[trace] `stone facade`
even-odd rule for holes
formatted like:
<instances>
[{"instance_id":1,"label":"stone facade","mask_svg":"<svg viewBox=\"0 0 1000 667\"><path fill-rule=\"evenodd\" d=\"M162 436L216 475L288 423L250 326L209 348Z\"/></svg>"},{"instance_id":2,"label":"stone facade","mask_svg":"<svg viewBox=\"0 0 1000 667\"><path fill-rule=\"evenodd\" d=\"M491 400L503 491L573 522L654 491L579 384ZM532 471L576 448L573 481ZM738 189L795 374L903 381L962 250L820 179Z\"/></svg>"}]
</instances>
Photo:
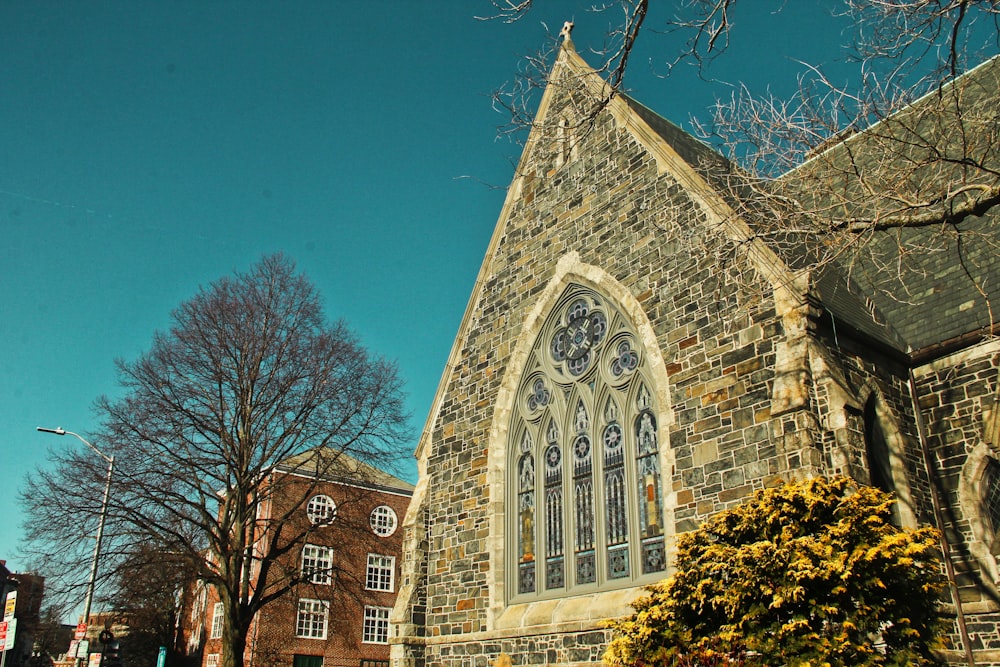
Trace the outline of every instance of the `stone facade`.
<instances>
[{"instance_id":1,"label":"stone facade","mask_svg":"<svg viewBox=\"0 0 1000 667\"><path fill-rule=\"evenodd\" d=\"M609 637L601 621L625 614L643 586L666 575L663 571L574 590L526 597L517 587L517 509L513 492L514 428L525 373L561 298L579 288L601 295L630 326L644 361L656 426L663 483L662 521L668 554L676 534L696 528L707 517L784 478L843 473L869 484L877 472L898 493L901 524L946 524L963 596L945 611L968 621L966 631L982 654L977 665L996 659L995 560L976 545L993 532L962 512L961 490L980 472L968 468L978 445L982 407L997 391L998 348L987 345L923 365L834 328L823 305L813 297L811 276L788 269L734 215L701 168L712 157L695 141L625 96L614 97L592 123L577 123L580 96L602 85L566 41L556 64L469 303L418 448L419 482L404 524L403 586L394 612L393 667L598 664ZM720 265L716 255L697 248L743 244L745 261ZM956 623L952 657L962 661L963 635ZM939 484L946 492L946 510L936 510L933 495ZM873 467L869 439L876 437L882 463Z\"/></svg>"}]
</instances>

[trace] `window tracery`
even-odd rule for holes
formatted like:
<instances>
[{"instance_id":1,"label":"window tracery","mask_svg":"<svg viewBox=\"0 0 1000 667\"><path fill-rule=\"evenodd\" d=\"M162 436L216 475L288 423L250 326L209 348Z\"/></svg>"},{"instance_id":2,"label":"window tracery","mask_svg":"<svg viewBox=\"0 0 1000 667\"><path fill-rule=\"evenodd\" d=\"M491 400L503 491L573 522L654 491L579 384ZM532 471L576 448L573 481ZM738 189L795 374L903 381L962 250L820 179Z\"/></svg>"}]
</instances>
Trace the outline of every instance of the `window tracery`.
<instances>
[{"instance_id":1,"label":"window tracery","mask_svg":"<svg viewBox=\"0 0 1000 667\"><path fill-rule=\"evenodd\" d=\"M539 597L626 586L648 574L662 573L666 567L663 521L664 501L656 412L642 345L631 322L612 304L591 289L573 284L553 309L534 342L518 393L510 430L511 502L518 510L510 514L513 539L510 550L516 554L514 596Z\"/></svg>"}]
</instances>

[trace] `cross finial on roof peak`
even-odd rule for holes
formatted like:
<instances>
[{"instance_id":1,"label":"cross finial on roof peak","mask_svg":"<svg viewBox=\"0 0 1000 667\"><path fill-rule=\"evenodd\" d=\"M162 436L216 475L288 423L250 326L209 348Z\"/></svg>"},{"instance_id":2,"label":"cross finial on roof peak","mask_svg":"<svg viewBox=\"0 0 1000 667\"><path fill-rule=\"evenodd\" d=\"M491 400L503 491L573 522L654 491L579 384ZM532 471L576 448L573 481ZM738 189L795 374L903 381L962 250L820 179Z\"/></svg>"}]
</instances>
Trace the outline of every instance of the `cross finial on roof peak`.
<instances>
[{"instance_id":1,"label":"cross finial on roof peak","mask_svg":"<svg viewBox=\"0 0 1000 667\"><path fill-rule=\"evenodd\" d=\"M574 24L572 21L566 21L563 26L560 32L560 36L565 40L569 40L571 35Z\"/></svg>"}]
</instances>

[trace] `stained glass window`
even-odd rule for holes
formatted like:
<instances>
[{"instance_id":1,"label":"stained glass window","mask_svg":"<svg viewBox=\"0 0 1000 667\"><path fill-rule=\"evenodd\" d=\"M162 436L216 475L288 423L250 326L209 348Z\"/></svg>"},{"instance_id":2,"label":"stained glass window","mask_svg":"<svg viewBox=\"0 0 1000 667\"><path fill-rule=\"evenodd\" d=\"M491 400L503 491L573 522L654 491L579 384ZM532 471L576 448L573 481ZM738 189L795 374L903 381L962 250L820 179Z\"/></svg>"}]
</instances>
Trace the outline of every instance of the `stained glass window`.
<instances>
[{"instance_id":1,"label":"stained glass window","mask_svg":"<svg viewBox=\"0 0 1000 667\"><path fill-rule=\"evenodd\" d=\"M662 486L660 476L659 455L655 416L649 406L649 392L642 384L636 401L639 414L635 419L636 449L640 527L642 531L642 564L644 573L661 571L665 565L665 554L662 521Z\"/></svg>"},{"instance_id":2,"label":"stained glass window","mask_svg":"<svg viewBox=\"0 0 1000 667\"><path fill-rule=\"evenodd\" d=\"M632 323L611 303L587 287L572 285L549 315L533 345L517 394L510 429L510 502L517 509L509 514L513 539L508 542L515 566L514 596L551 596L626 586L648 574L665 571L664 507L657 414L650 376L642 345Z\"/></svg>"},{"instance_id":3,"label":"stained glass window","mask_svg":"<svg viewBox=\"0 0 1000 667\"><path fill-rule=\"evenodd\" d=\"M626 488L624 462L623 432L618 420L618 409L609 397L604 413L605 424L602 435L604 455L605 505L607 532L608 560L608 575L612 580L630 576L628 541L628 525Z\"/></svg>"},{"instance_id":4,"label":"stained glass window","mask_svg":"<svg viewBox=\"0 0 1000 667\"><path fill-rule=\"evenodd\" d=\"M545 456L545 506L546 528L546 589L561 589L564 584L564 529L562 492L562 452L559 442L559 431L554 421L550 421L547 432Z\"/></svg>"},{"instance_id":5,"label":"stained glass window","mask_svg":"<svg viewBox=\"0 0 1000 667\"><path fill-rule=\"evenodd\" d=\"M519 592L524 593L533 591L535 576L534 549L535 523L534 516L535 512L534 503L535 469L532 448L533 443L529 434L525 430L521 446L521 454L518 465L518 497L519 529L518 533L519 543Z\"/></svg>"}]
</instances>

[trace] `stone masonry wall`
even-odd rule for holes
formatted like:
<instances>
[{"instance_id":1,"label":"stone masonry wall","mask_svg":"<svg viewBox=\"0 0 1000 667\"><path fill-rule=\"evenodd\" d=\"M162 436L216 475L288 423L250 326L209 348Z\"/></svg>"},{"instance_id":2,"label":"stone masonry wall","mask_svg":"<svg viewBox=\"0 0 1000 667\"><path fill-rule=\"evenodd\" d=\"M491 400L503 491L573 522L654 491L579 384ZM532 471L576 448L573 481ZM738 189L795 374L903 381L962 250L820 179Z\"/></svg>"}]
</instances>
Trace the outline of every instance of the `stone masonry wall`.
<instances>
[{"instance_id":1,"label":"stone masonry wall","mask_svg":"<svg viewBox=\"0 0 1000 667\"><path fill-rule=\"evenodd\" d=\"M983 441L983 417L991 407L997 391L997 378L1000 365L1000 344L993 341L931 363L915 371L920 407L926 427L927 445L936 469L945 507L944 526L950 545L971 644L976 651L976 665L1000 665L1000 598L997 594L997 563L985 541L993 535L984 535L985 518L979 511L981 492L977 471L986 457L998 457L997 444L989 445ZM952 636L951 646L961 646L956 631Z\"/></svg>"},{"instance_id":2,"label":"stone masonry wall","mask_svg":"<svg viewBox=\"0 0 1000 667\"><path fill-rule=\"evenodd\" d=\"M503 634L491 632L488 620L489 585L488 442L499 386L527 314L551 278L557 262L567 253L577 252L581 262L600 267L620 283L639 301L657 337L665 365L673 423L660 429L677 463L670 475L677 531L692 529L708 516L770 483L789 466L778 443L797 439L798 430L811 428L811 421L795 411L772 417L771 394L777 341L783 337L783 325L765 284L748 264L719 266L711 256L693 251L692 238L708 234L704 213L669 173L661 174L650 153L604 112L593 127L574 136L576 159L561 165L543 141L522 175L520 195L513 203L488 274L434 425L425 505L427 538L426 665L487 665L502 651L516 664L596 664L608 637L597 625L567 634L532 630Z\"/></svg>"},{"instance_id":3,"label":"stone masonry wall","mask_svg":"<svg viewBox=\"0 0 1000 667\"><path fill-rule=\"evenodd\" d=\"M865 405L876 400L878 422L891 448L892 474L909 513L904 523L938 524L932 500L937 484L943 491L945 526L978 665L1000 664L1000 596L996 594L997 562L983 547L983 517L968 516L976 459L993 453L982 441L983 406L995 394L1000 345L995 343L916 369L917 396L928 438L919 431L906 362L827 329L796 278L780 284L767 282L746 254L706 251L728 245L725 212L704 204L711 196L691 190L699 181L645 135L627 130L615 101L592 122L579 123L572 100L579 90L557 91L523 161L471 305L425 447L419 506L407 531L410 593L405 609L396 609L401 636L394 667L476 667L543 664L567 667L597 664L610 636L596 617L559 623L545 617L554 601L534 602L522 625L497 623L506 602L494 592L506 584L493 569L503 545L496 533L505 495L496 492L498 449L508 445L495 431L519 342L538 333L530 328L550 284L568 258L581 267L594 267L641 309L663 368L657 368L660 433L672 534L694 529L711 515L784 478L846 473L861 482L871 481L865 441ZM949 661L962 663L960 634L952 632ZM691 140L658 128L660 141ZM696 155L686 144L676 154ZM929 473L923 444L933 463Z\"/></svg>"},{"instance_id":4,"label":"stone masonry wall","mask_svg":"<svg viewBox=\"0 0 1000 667\"><path fill-rule=\"evenodd\" d=\"M907 369L901 362L844 336L832 337L826 330L818 333L818 340L836 361L837 367L843 375L843 381L855 402L845 408L848 434L844 439L832 428L826 428L824 445L829 473L851 476L861 483L871 483L865 446L863 412L865 403L874 393L888 413L882 421L882 430L891 432L898 428L899 443L916 522L922 525L935 525L928 477L916 425ZM849 461L838 461L832 452L838 447L849 454ZM836 408L822 401L817 407L819 414L826 415Z\"/></svg>"}]
</instances>

